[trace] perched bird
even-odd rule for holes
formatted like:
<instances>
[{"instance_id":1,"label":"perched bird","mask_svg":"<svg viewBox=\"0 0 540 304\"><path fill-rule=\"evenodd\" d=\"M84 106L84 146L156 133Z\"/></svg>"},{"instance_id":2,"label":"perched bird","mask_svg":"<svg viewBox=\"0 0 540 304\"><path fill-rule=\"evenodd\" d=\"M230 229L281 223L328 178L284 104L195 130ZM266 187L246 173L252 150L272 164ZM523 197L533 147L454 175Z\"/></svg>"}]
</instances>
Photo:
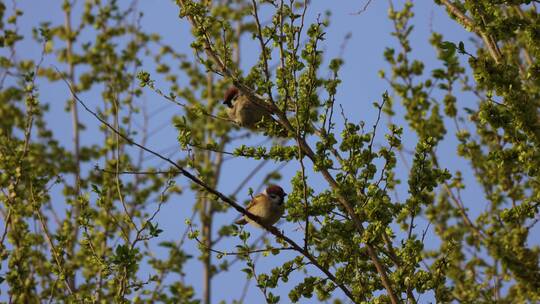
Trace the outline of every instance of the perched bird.
<instances>
[{"instance_id":1,"label":"perched bird","mask_svg":"<svg viewBox=\"0 0 540 304\"><path fill-rule=\"evenodd\" d=\"M269 185L263 192L255 196L246 208L247 211L260 218L262 222L268 225L272 225L278 221L284 212L284 197L287 195L281 187L276 185ZM244 225L248 223L259 228L263 228L263 227L251 219L244 215L245 216L234 223L240 225Z\"/></svg>"},{"instance_id":2,"label":"perched bird","mask_svg":"<svg viewBox=\"0 0 540 304\"><path fill-rule=\"evenodd\" d=\"M228 107L227 111L230 119L234 121L241 126L252 129L256 129L258 123L264 118L265 121L274 121L270 114L265 108L251 100L245 95L240 92L235 86L229 88L225 94L223 103Z\"/></svg>"}]
</instances>

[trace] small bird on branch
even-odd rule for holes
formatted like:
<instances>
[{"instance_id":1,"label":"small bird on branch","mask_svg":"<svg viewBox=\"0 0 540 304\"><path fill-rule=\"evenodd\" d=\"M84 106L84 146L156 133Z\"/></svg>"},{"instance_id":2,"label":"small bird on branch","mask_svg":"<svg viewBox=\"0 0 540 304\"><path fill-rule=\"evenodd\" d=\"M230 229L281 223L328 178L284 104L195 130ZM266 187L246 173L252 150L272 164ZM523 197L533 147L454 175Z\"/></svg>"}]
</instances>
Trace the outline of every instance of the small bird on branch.
<instances>
[{"instance_id":1,"label":"small bird on branch","mask_svg":"<svg viewBox=\"0 0 540 304\"><path fill-rule=\"evenodd\" d=\"M230 119L234 121L239 125L251 129L257 129L257 124L263 120L266 121L274 121L267 109L253 101L247 96L241 93L237 88L233 86L226 91L223 103L228 107L227 111Z\"/></svg>"},{"instance_id":2,"label":"small bird on branch","mask_svg":"<svg viewBox=\"0 0 540 304\"><path fill-rule=\"evenodd\" d=\"M284 212L284 197L287 195L281 187L276 185L270 185L261 193L256 195L251 201L246 208L248 212L260 218L261 222L269 226L273 225L280 219ZM248 223L259 228L263 228L261 225L244 215L241 219L237 220L235 223L239 225L244 225Z\"/></svg>"},{"instance_id":3,"label":"small bird on branch","mask_svg":"<svg viewBox=\"0 0 540 304\"><path fill-rule=\"evenodd\" d=\"M272 117L272 113L270 105L266 106L259 103L264 103L264 101L260 101L258 102L253 100L248 96L242 93L237 87L233 86L226 91L223 103L228 107L227 112L230 119L240 126L256 131L260 131L264 129L264 126L269 126L273 129L272 134L277 134L278 137L288 137L288 132L281 126L277 120Z\"/></svg>"}]
</instances>

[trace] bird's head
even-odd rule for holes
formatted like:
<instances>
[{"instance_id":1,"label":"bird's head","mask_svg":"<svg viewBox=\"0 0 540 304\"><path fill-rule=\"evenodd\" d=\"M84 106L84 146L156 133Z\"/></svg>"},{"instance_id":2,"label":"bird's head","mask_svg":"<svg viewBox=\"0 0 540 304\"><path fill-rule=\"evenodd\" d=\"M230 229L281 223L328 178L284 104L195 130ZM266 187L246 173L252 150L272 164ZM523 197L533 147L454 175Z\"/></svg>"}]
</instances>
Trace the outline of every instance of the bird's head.
<instances>
[{"instance_id":1,"label":"bird's head","mask_svg":"<svg viewBox=\"0 0 540 304\"><path fill-rule=\"evenodd\" d=\"M279 205L283 204L284 200L284 197L287 195L281 187L277 185L270 185L265 189L265 194L269 197L272 202L277 204Z\"/></svg>"},{"instance_id":2,"label":"bird's head","mask_svg":"<svg viewBox=\"0 0 540 304\"><path fill-rule=\"evenodd\" d=\"M230 108L234 107L233 106L233 101L237 98L239 94L239 89L234 86L232 86L226 91L224 95L224 99L223 104L227 105Z\"/></svg>"}]
</instances>

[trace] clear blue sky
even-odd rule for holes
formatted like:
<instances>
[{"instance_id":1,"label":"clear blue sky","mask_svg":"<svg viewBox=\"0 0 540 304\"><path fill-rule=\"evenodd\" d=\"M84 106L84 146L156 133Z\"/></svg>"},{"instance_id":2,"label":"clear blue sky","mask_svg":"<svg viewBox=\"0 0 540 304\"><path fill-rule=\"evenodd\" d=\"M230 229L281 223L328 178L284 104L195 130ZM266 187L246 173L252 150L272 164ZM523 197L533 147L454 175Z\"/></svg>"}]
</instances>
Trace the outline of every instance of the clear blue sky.
<instances>
[{"instance_id":1,"label":"clear blue sky","mask_svg":"<svg viewBox=\"0 0 540 304\"><path fill-rule=\"evenodd\" d=\"M319 1L313 1L308 13L308 23L327 10L332 11L331 22L324 44L326 60L338 55L345 35L350 32L352 36L346 47L344 54L345 64L340 74L342 80L337 101L343 106L350 120L357 121L364 120L369 127L376 119L376 112L371 103L381 100L380 96L389 88L386 82L378 77L379 69L388 70L388 66L383 59L383 49L388 46L396 46L396 41L390 34L393 25L387 18L388 2L373 0L362 14L354 14L365 5L366 1ZM447 40L468 42L469 34L449 20L445 12L431 1L415 1L414 31L412 37L413 57L424 62L427 71L439 67L434 49L427 43L431 31L442 32ZM193 56L189 46L192 40L187 21L178 19L178 10L173 1L165 0L140 1L140 8L143 13L142 26L146 31L158 33L177 50ZM69 114L64 112L65 102L69 95L66 87L60 83L53 85L43 82L39 84L41 102L51 104L51 110L47 115L49 126L67 147L71 147L71 122ZM157 219L164 233L149 243L154 246L163 241L177 240L186 228L184 220L191 215L193 195L187 195L173 199L164 206ZM60 22L63 18L60 8L62 1L58 0L39 1L33 0L21 0L16 3L25 13L21 18L20 29L28 38L31 28L37 26L42 21ZM157 151L175 146L177 133L170 121L172 115L181 113L181 109L170 106L151 120L149 130L156 131L146 146ZM228 302L239 297L246 275L239 270L245 266L236 264L229 272L215 276L213 297L214 302L224 299ZM449 168L452 172L463 167L465 184L474 185L474 179L466 169L466 162L455 155L456 142L453 133L452 125L448 123L449 131L438 152L442 161L441 166ZM257 161L238 159L227 161L223 170L224 178L218 187L221 192L230 193L247 172L257 165ZM98 123L87 113L81 111L80 115L87 128L82 135L83 143L100 143L101 139L97 132ZM186 267L187 282L196 286L200 297L202 270L201 263L194 259ZM463 200L473 212L484 208L483 195L470 186L463 194ZM257 264L257 271L268 270L295 255L286 253L279 257L260 258ZM26 40L18 48L20 59L29 57L39 59L40 48ZM165 105L166 101L149 92L140 101L146 100L150 112ZM248 66L256 60L257 54L251 47L242 49L243 65ZM414 149L415 139L401 119L394 121L405 126L404 144L409 151ZM298 167L291 163L283 169L285 192L290 191L288 181ZM245 303L261 303L261 292L252 284ZM296 239L301 239L303 233L294 225L286 223L281 226L284 231ZM293 279L273 292L282 296L283 303L287 303L287 292L297 280ZM98 91L83 96L92 109L100 105ZM228 223L237 216L231 209L228 213L217 215L217 223ZM270 163L248 186L256 187L265 173L278 165ZM311 183L321 189L327 186L323 180L315 174L309 174ZM474 107L476 100L464 94L459 104L460 109L467 105ZM194 241L186 241L185 249L193 255L199 255ZM401 201L407 197L407 181L403 180L398 193ZM216 248L226 251L233 251L235 242L222 242ZM402 160L398 158L399 166L398 176L405 177L407 173ZM45 59L44 65L59 65L52 54ZM147 278L149 267L143 267L140 278ZM60 202L60 189L53 189L54 198ZM437 242L428 235L428 246L436 246ZM181 185L187 185L186 180L180 177L175 181ZM256 238L261 232L252 228L248 228ZM376 141L383 144L384 139L382 131ZM400 7L404 1L394 1L395 6ZM248 197L247 189L238 198ZM425 222L421 222L418 227L422 229ZM136 121L142 122L142 118L137 116ZM309 299L302 303L313 303ZM403 110L398 108L398 116Z\"/></svg>"}]
</instances>

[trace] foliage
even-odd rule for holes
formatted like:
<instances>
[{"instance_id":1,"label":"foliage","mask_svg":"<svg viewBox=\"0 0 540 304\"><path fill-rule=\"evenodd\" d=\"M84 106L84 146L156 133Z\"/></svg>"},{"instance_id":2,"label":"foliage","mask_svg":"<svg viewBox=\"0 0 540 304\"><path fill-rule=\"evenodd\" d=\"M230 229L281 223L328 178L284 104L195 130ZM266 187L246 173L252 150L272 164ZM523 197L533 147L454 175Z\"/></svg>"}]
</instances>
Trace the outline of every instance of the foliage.
<instances>
[{"instance_id":1,"label":"foliage","mask_svg":"<svg viewBox=\"0 0 540 304\"><path fill-rule=\"evenodd\" d=\"M535 1L434 1L473 36L474 45L445 40L443 33L433 33L430 39L441 65L430 70L415 55L410 42L415 7L408 1L399 9L390 4L389 15L398 47L387 48L383 54L390 68L379 73L389 87L372 106L378 117L370 128L339 110L340 70L345 63L342 58L325 59L324 47L330 16L321 16L311 25L306 19L309 1L175 1L181 23L191 26L193 56L177 52L158 35L144 30L136 0L128 7L118 1L86 1L81 5L65 0L61 8L66 21L40 24L29 38L19 32L18 21L24 12L0 2L0 197L3 220L0 248L2 262L1 283L10 302L62 302L211 303L215 275L230 272L234 263L241 263L248 280L253 280L267 304L305 299L382 303L417 302L428 296L439 302L540 302L540 249L529 234L538 222L540 203L540 65L540 20ZM264 226L271 235L256 239L237 225L218 225L216 215L226 212L249 215L235 197L248 197L244 188L269 161L295 166L293 178L281 181L290 191L286 204L286 222L302 228L300 232ZM169 156L150 147L147 121L155 118L141 102L148 95L182 110L173 120L181 156ZM272 113L274 120L255 132L233 124L220 101L231 84ZM46 117L50 105L40 99L40 92L62 87L67 97L65 109L71 113L72 143L60 142ZM162 207L174 198L192 202L192 217L186 221L187 231L177 240L161 240L163 230L157 221ZM256 161L257 167L228 195L220 190L222 181L238 173L223 170L227 157ZM455 136L458 143L456 154L468 162L467 168L445 168L440 153L445 139ZM186 282L186 266L197 255L203 266L203 282L195 287ZM240 54L245 36L259 48L257 61L244 70ZM414 135L414 151L409 151L411 163L405 175L399 172L397 158L406 154L403 135ZM19 56L18 45L32 39L42 52L38 61ZM257 268L260 255L281 258L282 262L267 273ZM466 188L483 193L483 202L465 202L460 195ZM260 186L282 179L279 166L266 172ZM407 184L407 197L393 197L399 183ZM87 127L103 135L98 141L86 139ZM477 183L464 183L463 170L473 172ZM254 144L250 137L267 137L269 144ZM149 155L164 162L150 165L143 160ZM199 252L187 252L186 243L198 244ZM223 240L239 245L224 251ZM437 246L426 247L426 237L437 241ZM136 116L142 116L146 125L138 127ZM317 178L325 181L323 188L312 183ZM93 121L83 123L82 114L89 114ZM429 228L420 227L419 221L429 222ZM386 126L380 121L383 115L389 120ZM54 56L54 65L43 64Z\"/></svg>"}]
</instances>

